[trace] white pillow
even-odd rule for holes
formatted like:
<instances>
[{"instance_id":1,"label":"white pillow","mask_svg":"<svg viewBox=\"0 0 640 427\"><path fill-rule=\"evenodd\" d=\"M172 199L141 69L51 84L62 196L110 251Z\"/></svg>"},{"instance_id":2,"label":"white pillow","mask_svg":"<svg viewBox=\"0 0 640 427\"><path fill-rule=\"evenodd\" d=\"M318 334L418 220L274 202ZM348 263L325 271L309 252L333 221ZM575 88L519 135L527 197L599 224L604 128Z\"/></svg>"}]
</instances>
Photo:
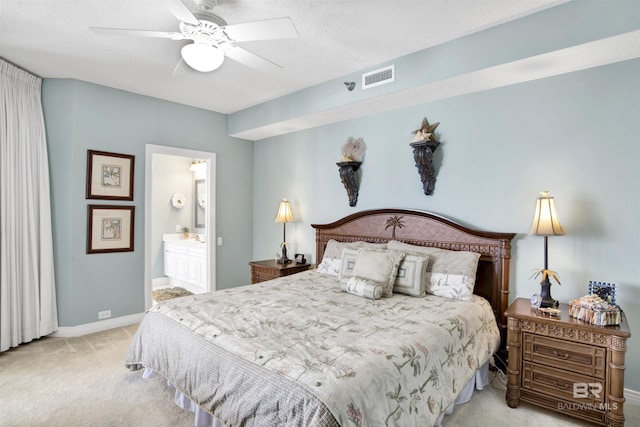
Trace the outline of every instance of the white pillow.
<instances>
[{"instance_id":1,"label":"white pillow","mask_svg":"<svg viewBox=\"0 0 640 427\"><path fill-rule=\"evenodd\" d=\"M358 253L358 249L354 249L344 248L342 252L341 261L338 276L339 280L353 276L353 272Z\"/></svg>"},{"instance_id":2,"label":"white pillow","mask_svg":"<svg viewBox=\"0 0 640 427\"><path fill-rule=\"evenodd\" d=\"M374 300L378 299L382 296L383 288L381 284L362 278L354 276L341 281L341 290L348 293Z\"/></svg>"},{"instance_id":3,"label":"white pillow","mask_svg":"<svg viewBox=\"0 0 640 427\"><path fill-rule=\"evenodd\" d=\"M382 297L388 297L392 296L392 292L399 265L405 256L404 252L383 250L359 249L353 271L353 276L370 280L383 285Z\"/></svg>"},{"instance_id":4,"label":"white pillow","mask_svg":"<svg viewBox=\"0 0 640 427\"><path fill-rule=\"evenodd\" d=\"M319 273L337 278L339 274L341 263L341 258L328 258L324 257L322 261L317 267L316 269Z\"/></svg>"},{"instance_id":5,"label":"white pillow","mask_svg":"<svg viewBox=\"0 0 640 427\"><path fill-rule=\"evenodd\" d=\"M399 293L417 297L425 296L426 275L427 269L430 259L429 255L415 254L407 253L399 266L392 292Z\"/></svg>"},{"instance_id":6,"label":"white pillow","mask_svg":"<svg viewBox=\"0 0 640 427\"><path fill-rule=\"evenodd\" d=\"M471 300L474 288L478 262L480 257L479 253L464 251L453 251L436 248L417 246L393 240L388 243L389 250L399 250L429 255L433 260L430 264L426 276L425 292L429 294L466 301Z\"/></svg>"}]
</instances>

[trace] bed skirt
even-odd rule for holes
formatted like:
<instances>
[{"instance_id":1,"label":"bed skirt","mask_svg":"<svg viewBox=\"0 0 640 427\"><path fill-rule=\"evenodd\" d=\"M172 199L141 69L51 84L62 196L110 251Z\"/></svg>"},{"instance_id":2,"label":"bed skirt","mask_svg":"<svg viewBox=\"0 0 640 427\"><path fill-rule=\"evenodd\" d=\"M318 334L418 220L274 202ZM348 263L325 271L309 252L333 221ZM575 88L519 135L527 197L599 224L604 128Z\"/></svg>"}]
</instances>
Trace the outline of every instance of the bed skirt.
<instances>
[{"instance_id":1,"label":"bed skirt","mask_svg":"<svg viewBox=\"0 0 640 427\"><path fill-rule=\"evenodd\" d=\"M466 403L471 399L475 390L483 390L489 383L489 361L479 368L475 375L471 379L465 386L454 402L448 406L438 419L435 425L437 427L441 427L444 417L453 413L455 406ZM211 414L200 407L191 400L183 393L169 382L169 386L175 389L174 403L179 407L194 413L194 427L227 427ZM146 367L142 378L149 378L157 374L152 370Z\"/></svg>"}]
</instances>

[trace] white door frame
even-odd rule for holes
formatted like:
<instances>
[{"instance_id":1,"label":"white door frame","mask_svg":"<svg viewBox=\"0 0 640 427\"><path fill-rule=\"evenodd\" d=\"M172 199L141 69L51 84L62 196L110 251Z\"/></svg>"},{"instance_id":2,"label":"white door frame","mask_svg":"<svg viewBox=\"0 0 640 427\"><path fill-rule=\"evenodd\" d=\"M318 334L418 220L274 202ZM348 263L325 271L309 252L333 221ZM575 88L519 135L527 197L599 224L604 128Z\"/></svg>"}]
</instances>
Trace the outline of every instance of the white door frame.
<instances>
[{"instance_id":1,"label":"white door frame","mask_svg":"<svg viewBox=\"0 0 640 427\"><path fill-rule=\"evenodd\" d=\"M216 153L193 150L175 147L146 144L145 153L145 249L144 289L145 311L152 307L152 251L151 246L152 242L151 229L151 204L153 184L152 179L152 160L153 154L171 155L205 160L207 164L206 178L207 182L207 192L206 197L207 205L205 223L205 235L208 259L207 266L207 291L216 290L216 267L215 238L216 210L215 185Z\"/></svg>"}]
</instances>

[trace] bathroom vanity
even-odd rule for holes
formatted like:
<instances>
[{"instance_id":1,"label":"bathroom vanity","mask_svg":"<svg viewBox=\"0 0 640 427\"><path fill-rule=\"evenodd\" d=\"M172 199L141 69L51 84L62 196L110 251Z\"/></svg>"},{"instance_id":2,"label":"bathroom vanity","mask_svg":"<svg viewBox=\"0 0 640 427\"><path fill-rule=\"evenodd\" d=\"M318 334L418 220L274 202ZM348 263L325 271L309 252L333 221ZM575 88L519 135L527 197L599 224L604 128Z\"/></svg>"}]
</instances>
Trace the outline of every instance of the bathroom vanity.
<instances>
[{"instance_id":1,"label":"bathroom vanity","mask_svg":"<svg viewBox=\"0 0 640 427\"><path fill-rule=\"evenodd\" d=\"M181 286L195 293L199 293L207 291L207 256L206 243L200 241L193 238L185 239L181 233L163 235L164 257L164 273L169 279L170 286Z\"/></svg>"}]
</instances>

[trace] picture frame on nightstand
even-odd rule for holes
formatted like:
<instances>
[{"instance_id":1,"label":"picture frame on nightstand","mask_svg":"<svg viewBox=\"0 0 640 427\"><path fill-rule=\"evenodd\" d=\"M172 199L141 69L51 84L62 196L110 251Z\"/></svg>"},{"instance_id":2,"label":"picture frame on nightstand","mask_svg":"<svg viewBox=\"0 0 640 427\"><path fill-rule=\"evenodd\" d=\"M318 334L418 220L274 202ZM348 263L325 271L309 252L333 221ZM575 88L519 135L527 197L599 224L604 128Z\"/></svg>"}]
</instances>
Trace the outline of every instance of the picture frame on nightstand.
<instances>
[{"instance_id":1,"label":"picture frame on nightstand","mask_svg":"<svg viewBox=\"0 0 640 427\"><path fill-rule=\"evenodd\" d=\"M617 285L615 284L596 281L589 281L589 285L588 292L589 295L596 295L611 304L616 304L616 295Z\"/></svg>"}]
</instances>

